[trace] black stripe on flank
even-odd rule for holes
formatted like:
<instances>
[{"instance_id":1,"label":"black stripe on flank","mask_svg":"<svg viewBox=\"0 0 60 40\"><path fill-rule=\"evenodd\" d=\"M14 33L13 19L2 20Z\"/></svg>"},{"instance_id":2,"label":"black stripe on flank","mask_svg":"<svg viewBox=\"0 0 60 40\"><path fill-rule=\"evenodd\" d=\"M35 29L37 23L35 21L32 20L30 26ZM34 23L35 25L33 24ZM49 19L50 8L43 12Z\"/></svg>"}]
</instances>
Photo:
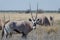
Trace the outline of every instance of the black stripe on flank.
<instances>
[{"instance_id":1,"label":"black stripe on flank","mask_svg":"<svg viewBox=\"0 0 60 40\"><path fill-rule=\"evenodd\" d=\"M16 29L14 29L15 32L20 33L22 32L20 32Z\"/></svg>"}]
</instances>

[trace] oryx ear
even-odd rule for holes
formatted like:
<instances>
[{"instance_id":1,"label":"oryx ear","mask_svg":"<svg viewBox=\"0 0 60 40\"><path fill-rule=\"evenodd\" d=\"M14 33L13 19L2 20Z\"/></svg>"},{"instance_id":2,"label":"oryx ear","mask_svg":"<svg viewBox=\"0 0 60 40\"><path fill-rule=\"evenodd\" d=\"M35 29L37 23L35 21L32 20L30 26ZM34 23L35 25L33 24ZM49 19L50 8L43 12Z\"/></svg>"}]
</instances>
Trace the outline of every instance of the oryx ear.
<instances>
[{"instance_id":1,"label":"oryx ear","mask_svg":"<svg viewBox=\"0 0 60 40\"><path fill-rule=\"evenodd\" d=\"M29 18L29 21L31 21L33 20Z\"/></svg>"}]
</instances>

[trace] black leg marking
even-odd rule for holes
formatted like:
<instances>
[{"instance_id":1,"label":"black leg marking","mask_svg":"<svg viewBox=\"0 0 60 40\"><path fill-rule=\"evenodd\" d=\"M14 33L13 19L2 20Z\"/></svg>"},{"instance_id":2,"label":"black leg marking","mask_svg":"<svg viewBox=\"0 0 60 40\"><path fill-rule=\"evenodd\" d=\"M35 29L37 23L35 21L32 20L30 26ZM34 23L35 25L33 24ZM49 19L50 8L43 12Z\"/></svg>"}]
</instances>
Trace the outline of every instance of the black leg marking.
<instances>
[{"instance_id":1,"label":"black leg marking","mask_svg":"<svg viewBox=\"0 0 60 40\"><path fill-rule=\"evenodd\" d=\"M22 38L27 38L27 35L26 34L22 32Z\"/></svg>"}]
</instances>

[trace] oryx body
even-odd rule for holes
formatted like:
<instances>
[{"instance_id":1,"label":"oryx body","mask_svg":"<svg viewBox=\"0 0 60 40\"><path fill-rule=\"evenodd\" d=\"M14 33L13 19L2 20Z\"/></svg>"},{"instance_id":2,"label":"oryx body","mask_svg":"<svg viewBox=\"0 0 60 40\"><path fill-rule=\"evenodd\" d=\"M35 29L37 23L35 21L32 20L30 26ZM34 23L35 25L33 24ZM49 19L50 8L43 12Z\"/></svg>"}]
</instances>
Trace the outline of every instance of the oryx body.
<instances>
[{"instance_id":1,"label":"oryx body","mask_svg":"<svg viewBox=\"0 0 60 40\"><path fill-rule=\"evenodd\" d=\"M44 16L42 16L38 18L40 20L36 22L38 23L36 24L42 25L46 25L44 26L50 25L50 23L47 17L43 15Z\"/></svg>"},{"instance_id":2,"label":"oryx body","mask_svg":"<svg viewBox=\"0 0 60 40\"><path fill-rule=\"evenodd\" d=\"M36 27L36 23L34 22L30 22L31 20L29 18L30 21L10 21L4 25L4 28L2 32L2 38L5 34L6 38L7 38L9 34L10 36L13 34L13 30L14 31L18 33L22 33L22 37L26 37L28 33L32 31L32 29L35 29Z\"/></svg>"},{"instance_id":3,"label":"oryx body","mask_svg":"<svg viewBox=\"0 0 60 40\"><path fill-rule=\"evenodd\" d=\"M25 20L27 21L21 20L23 21L9 21L5 23L7 24L4 24L4 26L2 30L2 37L3 37L5 33L6 38L8 35L12 35L13 31L20 33L22 33L22 37L26 37L28 33L32 31L34 29L36 29L36 25L38 20L37 18L37 14L36 12L36 17L34 19L32 13L31 11L31 15L32 18L29 18L29 21ZM31 9L30 7L30 12L31 10Z\"/></svg>"}]
</instances>

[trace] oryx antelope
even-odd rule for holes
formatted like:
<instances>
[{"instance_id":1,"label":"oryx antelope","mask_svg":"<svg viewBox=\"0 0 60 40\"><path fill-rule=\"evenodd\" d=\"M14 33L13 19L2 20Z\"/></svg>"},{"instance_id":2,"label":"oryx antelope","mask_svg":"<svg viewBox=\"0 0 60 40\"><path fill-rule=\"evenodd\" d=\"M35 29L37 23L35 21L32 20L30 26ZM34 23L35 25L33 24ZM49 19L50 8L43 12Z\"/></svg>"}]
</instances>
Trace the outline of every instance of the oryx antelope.
<instances>
[{"instance_id":1,"label":"oryx antelope","mask_svg":"<svg viewBox=\"0 0 60 40\"><path fill-rule=\"evenodd\" d=\"M29 17L29 21L23 21L25 20L19 21L7 21L4 26L2 30L2 39L5 34L6 39L9 35L12 36L13 32L14 31L18 33L22 33L22 37L26 37L28 34L30 32L34 29L36 29L36 22L38 21L37 17L37 13L36 12L36 17L34 19L31 11L31 18L32 16L31 20Z\"/></svg>"},{"instance_id":2,"label":"oryx antelope","mask_svg":"<svg viewBox=\"0 0 60 40\"><path fill-rule=\"evenodd\" d=\"M38 23L36 24L41 25L46 25L44 26L50 25L49 19L45 16L44 15L38 18L40 20L36 22Z\"/></svg>"}]
</instances>

